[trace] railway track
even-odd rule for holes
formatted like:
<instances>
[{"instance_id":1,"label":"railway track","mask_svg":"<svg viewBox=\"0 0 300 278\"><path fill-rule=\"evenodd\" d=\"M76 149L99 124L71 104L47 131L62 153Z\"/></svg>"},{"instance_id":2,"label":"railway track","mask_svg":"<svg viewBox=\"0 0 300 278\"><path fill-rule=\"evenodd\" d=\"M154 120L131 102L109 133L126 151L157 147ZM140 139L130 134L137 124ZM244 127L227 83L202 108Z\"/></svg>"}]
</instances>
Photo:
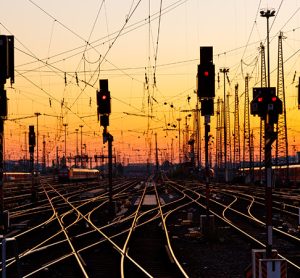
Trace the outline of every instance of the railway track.
<instances>
[{"instance_id":1,"label":"railway track","mask_svg":"<svg viewBox=\"0 0 300 278\"><path fill-rule=\"evenodd\" d=\"M266 231L264 223L256 217L251 214L251 208L255 202L248 200L245 204L245 198L241 204L237 197L233 193L229 198L227 193L227 197L217 201L218 200L211 199L210 206L210 212L218 219L229 225L245 237L252 244L253 248L265 248ZM279 257L287 260L290 272L294 273L300 274L300 269L299 238L283 232L283 231L276 229L275 230L274 242L277 242L272 246L277 249L279 253ZM176 188L181 191L189 192L193 194L197 193L205 200L205 196L202 194L203 189L201 189L199 194L199 189L195 190L179 184L178 183L170 182ZM204 203L196 202L200 206L204 208ZM245 208L247 208L247 213L245 213ZM239 205L235 204L239 201ZM191 194L191 199L193 199Z\"/></svg>"},{"instance_id":2,"label":"railway track","mask_svg":"<svg viewBox=\"0 0 300 278\"><path fill-rule=\"evenodd\" d=\"M78 189L78 184L59 184L48 179L42 180L40 191L41 198L34 204L21 204L12 210L12 219L17 224L26 221L26 226L13 230L18 247L19 260L16 260L14 250L7 245L6 273L12 277L18 277L18 265L22 277L189 277L198 277L199 273L196 269L203 265L200 276L211 277L205 266L207 259L202 256L187 259L187 252L194 253L193 238L186 238L190 228L183 223L189 211L193 211L196 227L195 231L198 231L200 215L206 213L204 186L198 183L182 182L174 182L166 179L161 183L152 178L146 182L138 180L117 180L113 186L113 200L115 207L115 215L109 215L109 199L106 190L94 192L100 185L91 183L83 184ZM263 215L263 203L260 196L254 197L242 190L235 191L222 186L214 186L210 205L211 213L215 215L215 222L218 229L223 231L227 238L234 236L239 245L244 247L244 254L248 254L250 263L251 248L264 248L265 232ZM300 273L300 261L294 258L299 255L299 246L298 239L287 239L285 233L276 232L276 247L282 257L287 258L289 265L289 273ZM230 266L227 270L215 270L214 274L219 277L230 274ZM223 259L230 250L237 250L232 246L218 251ZM203 245L203 236L196 243L209 253L211 247ZM286 211L293 218L292 204L288 204ZM189 246L190 250L185 249L184 245ZM280 200L277 201L280 209Z\"/></svg>"}]
</instances>

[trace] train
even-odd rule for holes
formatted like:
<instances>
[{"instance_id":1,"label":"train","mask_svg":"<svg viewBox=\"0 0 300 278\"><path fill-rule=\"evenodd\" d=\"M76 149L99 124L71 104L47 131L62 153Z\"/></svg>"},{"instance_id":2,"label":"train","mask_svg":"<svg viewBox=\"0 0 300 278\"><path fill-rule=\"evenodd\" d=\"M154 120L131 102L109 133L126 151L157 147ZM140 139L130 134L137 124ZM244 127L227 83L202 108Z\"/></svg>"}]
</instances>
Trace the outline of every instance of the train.
<instances>
[{"instance_id":1,"label":"train","mask_svg":"<svg viewBox=\"0 0 300 278\"><path fill-rule=\"evenodd\" d=\"M28 172L4 172L3 175L3 181L23 181L30 180L32 177L32 173Z\"/></svg>"},{"instance_id":2,"label":"train","mask_svg":"<svg viewBox=\"0 0 300 278\"><path fill-rule=\"evenodd\" d=\"M62 181L72 181L87 180L100 179L101 177L100 171L96 169L73 168L72 168L63 167L58 170L58 179Z\"/></svg>"},{"instance_id":3,"label":"train","mask_svg":"<svg viewBox=\"0 0 300 278\"><path fill-rule=\"evenodd\" d=\"M276 166L274 165L272 166L273 178L274 185L285 185L300 186L300 164L293 164L289 165L282 165ZM265 179L265 168L263 167L259 167L255 166L257 167L253 167L253 182L258 184L260 183L264 183ZM240 168L239 171L239 175L242 176L250 176L250 168L246 167L248 168Z\"/></svg>"}]
</instances>

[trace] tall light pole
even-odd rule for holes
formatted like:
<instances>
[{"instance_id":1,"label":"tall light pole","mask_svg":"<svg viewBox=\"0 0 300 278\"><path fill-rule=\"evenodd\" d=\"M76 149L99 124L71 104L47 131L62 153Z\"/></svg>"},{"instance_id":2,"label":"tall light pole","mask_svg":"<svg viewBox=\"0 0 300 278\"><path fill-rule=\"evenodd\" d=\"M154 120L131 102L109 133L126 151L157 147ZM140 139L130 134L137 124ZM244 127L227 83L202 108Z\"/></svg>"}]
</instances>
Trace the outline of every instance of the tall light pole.
<instances>
[{"instance_id":1,"label":"tall light pole","mask_svg":"<svg viewBox=\"0 0 300 278\"><path fill-rule=\"evenodd\" d=\"M266 208L266 222L267 234L266 255L267 259L272 257L272 246L273 242L272 233L272 160L271 162L272 156L272 144L271 137L274 132L274 124L270 122L269 115L267 112L265 120L265 168L266 186L265 190ZM268 82L267 87L270 88L270 65L269 48L269 18L275 16L275 10L273 9L271 10L267 9L265 10L261 10L259 14L267 19L267 62ZM269 94L270 90L269 88Z\"/></svg>"},{"instance_id":2,"label":"tall light pole","mask_svg":"<svg viewBox=\"0 0 300 278\"><path fill-rule=\"evenodd\" d=\"M37 118L37 132L36 143L37 157L36 162L37 166L37 170L38 170L39 160L39 144L38 146L39 138L39 134L38 121L38 117L42 114L38 112L35 112L34 114Z\"/></svg>"},{"instance_id":3,"label":"tall light pole","mask_svg":"<svg viewBox=\"0 0 300 278\"><path fill-rule=\"evenodd\" d=\"M229 69L224 67L220 69L220 72L224 74L224 99L223 97L224 102L223 107L224 105L223 112L224 132L224 166L225 182L228 182L228 177L227 160L227 134L226 117L226 75L229 71Z\"/></svg>"},{"instance_id":4,"label":"tall light pole","mask_svg":"<svg viewBox=\"0 0 300 278\"><path fill-rule=\"evenodd\" d=\"M268 82L267 87L270 87L270 65L269 48L269 18L275 16L275 11L274 9L268 10L270 9L264 9L266 10L261 10L260 13L261 16L266 18L267 20L267 66L268 78Z\"/></svg>"},{"instance_id":5,"label":"tall light pole","mask_svg":"<svg viewBox=\"0 0 300 278\"><path fill-rule=\"evenodd\" d=\"M82 163L82 131L83 125L78 126L80 127L81 132L81 136L80 149L80 154L81 168L83 166Z\"/></svg>"},{"instance_id":6,"label":"tall light pole","mask_svg":"<svg viewBox=\"0 0 300 278\"><path fill-rule=\"evenodd\" d=\"M180 140L180 131L181 133L180 128L180 124L181 118L177 118L176 120L178 121L178 129L179 135L179 139L178 143L179 141L178 145L179 143L178 148L179 148L178 151L179 163L181 163L181 158L180 154L181 156L180 149L180 143L181 145Z\"/></svg>"},{"instance_id":7,"label":"tall light pole","mask_svg":"<svg viewBox=\"0 0 300 278\"><path fill-rule=\"evenodd\" d=\"M66 134L67 132L66 131L68 124L66 123L63 124L64 128L64 137L65 141L64 144L65 142L64 146L65 144L64 149L65 156L66 166L67 164L67 149L66 138Z\"/></svg>"}]
</instances>

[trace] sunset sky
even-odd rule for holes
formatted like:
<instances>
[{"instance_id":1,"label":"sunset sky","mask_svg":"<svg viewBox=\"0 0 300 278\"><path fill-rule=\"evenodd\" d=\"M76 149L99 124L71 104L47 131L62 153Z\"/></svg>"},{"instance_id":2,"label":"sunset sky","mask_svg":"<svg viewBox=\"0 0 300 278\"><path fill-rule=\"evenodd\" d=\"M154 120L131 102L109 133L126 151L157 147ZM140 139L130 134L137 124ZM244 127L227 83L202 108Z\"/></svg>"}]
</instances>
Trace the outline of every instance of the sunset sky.
<instances>
[{"instance_id":1,"label":"sunset sky","mask_svg":"<svg viewBox=\"0 0 300 278\"><path fill-rule=\"evenodd\" d=\"M149 148L154 148L154 134L158 132L158 145L161 157L171 159L171 145L174 149L174 161L178 161L178 118L182 119L181 128L189 112L184 111L194 109L197 98L195 93L197 68L200 57L200 46L213 46L216 75L216 99L223 96L223 75L217 82L217 74L221 67L228 67L230 84L226 83L226 90L230 95L231 128L233 128L234 94L235 84L239 84L241 128L243 121L245 74L250 74L250 100L252 100L252 87L260 85L260 64L259 47L261 42L266 43L266 19L260 16L260 9L276 9L276 16L270 19L270 55L271 85L276 87L277 77L278 36L280 31L284 32L283 50L289 147L290 155L300 150L299 134L300 130L296 87L300 74L300 0L163 0L90 0L84 1L72 0L2 0L0 14L0 34L15 36L15 82L11 88L9 81L6 85L9 112L8 119L5 123L5 138L6 158L17 159L25 156L25 133L30 125L36 125L37 117L33 114L39 112L39 146L41 158L43 136L51 161L55 156L57 146L61 157L64 151L64 123L67 123L67 153L74 155L76 151L76 129L79 129L78 141L80 145L80 124L82 126L83 142L89 155L99 154L107 148L102 143L102 130L96 116L96 91L99 87L99 79L108 79L112 100L109 131L114 137L114 148L121 162L145 162ZM259 120L251 115L251 128L254 132L256 143L259 139ZM193 127L193 117L187 119L191 135ZM215 135L216 119L212 116L212 134Z\"/></svg>"}]
</instances>

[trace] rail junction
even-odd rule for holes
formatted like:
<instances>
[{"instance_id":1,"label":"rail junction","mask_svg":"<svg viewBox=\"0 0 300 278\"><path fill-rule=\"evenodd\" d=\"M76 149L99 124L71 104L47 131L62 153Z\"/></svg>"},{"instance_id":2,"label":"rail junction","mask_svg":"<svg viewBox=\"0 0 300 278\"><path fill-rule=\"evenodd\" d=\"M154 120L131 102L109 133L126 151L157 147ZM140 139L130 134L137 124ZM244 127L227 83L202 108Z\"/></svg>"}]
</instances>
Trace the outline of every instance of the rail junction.
<instances>
[{"instance_id":1,"label":"rail junction","mask_svg":"<svg viewBox=\"0 0 300 278\"><path fill-rule=\"evenodd\" d=\"M163 174L152 176L146 180L133 178L129 179L122 178L114 180L112 189L114 210L110 211L107 184L106 180L59 182L51 176L42 176L38 188L38 202L31 203L31 183L9 182L5 184L5 203L10 213L10 225L5 236L2 240L2 259L1 270L4 277L245 277L247 271L254 271L251 267L251 250L265 249L265 225L263 193L259 187L243 186L231 186L227 184L215 183L211 187L210 213L213 217L208 234L206 223L202 216L206 214L205 184L194 180L171 180ZM300 267L299 194L299 190L285 190L274 190L273 222L274 242L273 248L277 250L278 256L286 261L288 277L299 277Z\"/></svg>"}]
</instances>

